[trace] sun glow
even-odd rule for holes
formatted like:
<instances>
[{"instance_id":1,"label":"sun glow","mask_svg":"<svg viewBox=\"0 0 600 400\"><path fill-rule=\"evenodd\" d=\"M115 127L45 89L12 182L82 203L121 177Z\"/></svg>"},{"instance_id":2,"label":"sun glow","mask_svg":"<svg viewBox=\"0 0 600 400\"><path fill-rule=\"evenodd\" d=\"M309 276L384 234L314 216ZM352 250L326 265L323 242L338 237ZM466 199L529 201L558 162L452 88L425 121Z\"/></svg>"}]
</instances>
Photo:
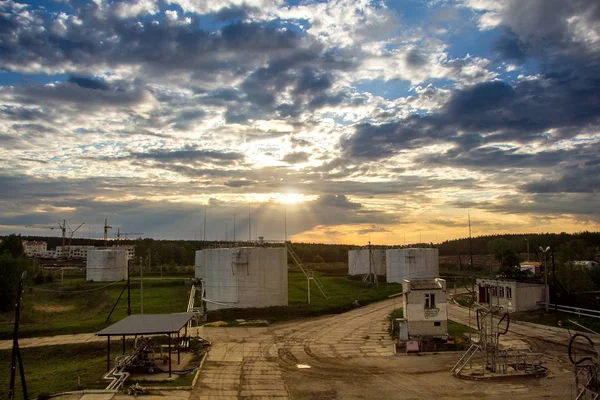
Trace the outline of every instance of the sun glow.
<instances>
[{"instance_id":1,"label":"sun glow","mask_svg":"<svg viewBox=\"0 0 600 400\"><path fill-rule=\"evenodd\" d=\"M278 193L273 196L272 197L272 201L273 200L280 203L289 204L295 204L310 200L312 199L302 194L294 193Z\"/></svg>"}]
</instances>

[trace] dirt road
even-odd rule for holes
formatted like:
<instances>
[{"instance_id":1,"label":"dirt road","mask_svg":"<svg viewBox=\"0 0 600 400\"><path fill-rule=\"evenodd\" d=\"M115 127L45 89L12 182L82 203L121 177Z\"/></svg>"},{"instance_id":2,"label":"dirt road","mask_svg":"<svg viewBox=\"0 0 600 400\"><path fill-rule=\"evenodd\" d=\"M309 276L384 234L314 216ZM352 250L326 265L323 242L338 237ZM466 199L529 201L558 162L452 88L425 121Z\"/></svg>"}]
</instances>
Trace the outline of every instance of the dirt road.
<instances>
[{"instance_id":1,"label":"dirt road","mask_svg":"<svg viewBox=\"0 0 600 400\"><path fill-rule=\"evenodd\" d=\"M267 328L203 328L199 334L214 342L197 385L189 399L251 399L258 398L281 399L374 399L383 398L406 399L434 398L438 399L475 398L503 399L560 398L568 393L571 375L564 350L553 350L548 359L548 365L552 372L548 378L498 382L477 382L458 380L448 372L461 355L455 354L417 356L394 355L394 346L387 333L387 316L399 303L400 299L391 299L338 315L275 325ZM462 318L461 311L451 307L450 318ZM532 327L528 333L537 341L537 331Z\"/></svg>"}]
</instances>

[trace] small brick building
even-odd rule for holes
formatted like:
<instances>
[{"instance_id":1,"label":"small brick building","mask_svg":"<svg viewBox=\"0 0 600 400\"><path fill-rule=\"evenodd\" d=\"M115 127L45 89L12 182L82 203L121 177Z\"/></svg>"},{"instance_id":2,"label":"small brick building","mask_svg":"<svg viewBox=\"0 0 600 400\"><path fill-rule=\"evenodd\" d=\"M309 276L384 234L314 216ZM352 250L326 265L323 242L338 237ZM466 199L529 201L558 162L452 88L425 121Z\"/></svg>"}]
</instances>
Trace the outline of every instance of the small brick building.
<instances>
[{"instance_id":1,"label":"small brick building","mask_svg":"<svg viewBox=\"0 0 600 400\"><path fill-rule=\"evenodd\" d=\"M447 336L447 305L446 280L439 278L430 278L432 279L403 280L403 301L404 317L407 321L409 337L422 336L430 336L443 337Z\"/></svg>"}]
</instances>

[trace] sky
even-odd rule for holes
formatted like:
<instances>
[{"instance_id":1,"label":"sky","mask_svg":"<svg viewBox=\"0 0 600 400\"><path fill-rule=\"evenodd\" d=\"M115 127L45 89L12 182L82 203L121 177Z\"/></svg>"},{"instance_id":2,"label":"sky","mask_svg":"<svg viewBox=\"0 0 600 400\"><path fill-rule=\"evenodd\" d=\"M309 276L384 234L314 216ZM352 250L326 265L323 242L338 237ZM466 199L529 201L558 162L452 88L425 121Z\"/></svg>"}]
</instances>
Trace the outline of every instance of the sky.
<instances>
[{"instance_id":1,"label":"sky","mask_svg":"<svg viewBox=\"0 0 600 400\"><path fill-rule=\"evenodd\" d=\"M86 222L74 237L101 237L105 217L113 229L159 239L245 240L258 238L329 243L386 244L433 242L468 236L468 214L475 234L600 231L600 2L592 0L404 0L393 1L173 0L95 1L67 0L21 2L9 0L0 3L0 233L59 235L57 231L27 228L27 224L55 224L64 218L73 227Z\"/></svg>"}]
</instances>

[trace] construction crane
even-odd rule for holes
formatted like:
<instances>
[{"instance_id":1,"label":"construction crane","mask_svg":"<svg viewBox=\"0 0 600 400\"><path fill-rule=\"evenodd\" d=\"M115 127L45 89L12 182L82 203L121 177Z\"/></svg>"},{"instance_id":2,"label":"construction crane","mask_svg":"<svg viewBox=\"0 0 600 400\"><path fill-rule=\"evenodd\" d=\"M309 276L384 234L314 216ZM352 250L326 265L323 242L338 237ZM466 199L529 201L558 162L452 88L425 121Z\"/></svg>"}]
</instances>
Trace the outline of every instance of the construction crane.
<instances>
[{"instance_id":1,"label":"construction crane","mask_svg":"<svg viewBox=\"0 0 600 400\"><path fill-rule=\"evenodd\" d=\"M136 232L126 233L122 233L120 232L120 228L118 228L117 231L116 238L117 236L117 241L119 241L122 235L123 236L129 236L138 235L142 235L145 233Z\"/></svg>"},{"instance_id":2,"label":"construction crane","mask_svg":"<svg viewBox=\"0 0 600 400\"><path fill-rule=\"evenodd\" d=\"M71 244L74 233L86 223L84 222L81 223L81 224L77 226L74 230L69 227L71 226L68 226L70 231L70 235L68 247L68 258L71 258Z\"/></svg>"},{"instance_id":3,"label":"construction crane","mask_svg":"<svg viewBox=\"0 0 600 400\"><path fill-rule=\"evenodd\" d=\"M104 230L104 239L105 247L107 247L108 231L108 229L112 229L112 226L110 226L107 224L107 220L105 217Z\"/></svg>"},{"instance_id":4,"label":"construction crane","mask_svg":"<svg viewBox=\"0 0 600 400\"><path fill-rule=\"evenodd\" d=\"M68 226L66 220L63 220L61 224L61 222L59 222L55 224L34 224L26 225L26 227L32 228L49 229L53 230L56 229L60 229L62 232L62 247L60 247L64 250L66 237L66 231Z\"/></svg>"}]
</instances>

